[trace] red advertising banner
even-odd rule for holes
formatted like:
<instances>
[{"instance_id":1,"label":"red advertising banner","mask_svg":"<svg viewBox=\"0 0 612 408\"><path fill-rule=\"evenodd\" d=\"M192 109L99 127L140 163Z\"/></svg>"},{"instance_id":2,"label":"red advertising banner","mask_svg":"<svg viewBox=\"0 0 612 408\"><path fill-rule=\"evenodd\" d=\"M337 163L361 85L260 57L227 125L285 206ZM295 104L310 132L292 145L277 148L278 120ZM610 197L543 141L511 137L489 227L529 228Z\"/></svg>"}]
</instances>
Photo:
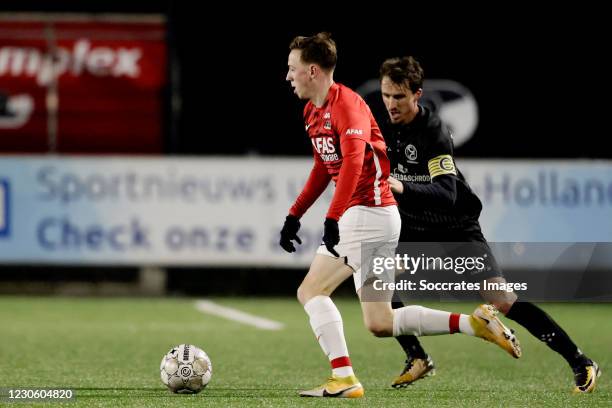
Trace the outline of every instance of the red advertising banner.
<instances>
[{"instance_id":1,"label":"red advertising banner","mask_svg":"<svg viewBox=\"0 0 612 408\"><path fill-rule=\"evenodd\" d=\"M162 151L163 93L166 84L167 51L165 22L162 16L109 16L95 17L84 15L8 15L0 15L0 152L117 153L158 153Z\"/></svg>"}]
</instances>

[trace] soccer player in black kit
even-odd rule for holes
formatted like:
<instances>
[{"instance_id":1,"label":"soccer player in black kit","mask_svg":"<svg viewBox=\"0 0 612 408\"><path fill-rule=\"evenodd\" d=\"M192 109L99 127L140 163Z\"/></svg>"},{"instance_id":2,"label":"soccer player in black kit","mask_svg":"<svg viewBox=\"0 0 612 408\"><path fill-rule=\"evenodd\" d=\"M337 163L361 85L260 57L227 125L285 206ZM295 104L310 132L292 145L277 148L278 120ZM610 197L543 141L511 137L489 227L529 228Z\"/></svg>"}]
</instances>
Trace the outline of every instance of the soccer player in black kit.
<instances>
[{"instance_id":1,"label":"soccer player in black kit","mask_svg":"<svg viewBox=\"0 0 612 408\"><path fill-rule=\"evenodd\" d=\"M450 132L435 113L419 104L424 76L421 66L413 57L387 59L380 68L381 94L388 114L387 118L377 118L387 143L391 169L389 183L398 203L402 221L400 242L471 242L487 246L478 221L482 205L454 163L452 139ZM568 362L574 373L575 384L574 393L590 392L594 389L600 370L597 364L586 356L574 343L565 331L544 311L532 303L518 301L515 292L497 291L481 291L481 296L492 304L508 318L522 325L533 335L559 354ZM397 388L406 386L423 377L433 374L434 364L415 335L404 335L396 338L407 355L406 367L391 385ZM487 278L487 282L506 282L501 275ZM402 302L394 302L393 308L403 307Z\"/></svg>"}]
</instances>

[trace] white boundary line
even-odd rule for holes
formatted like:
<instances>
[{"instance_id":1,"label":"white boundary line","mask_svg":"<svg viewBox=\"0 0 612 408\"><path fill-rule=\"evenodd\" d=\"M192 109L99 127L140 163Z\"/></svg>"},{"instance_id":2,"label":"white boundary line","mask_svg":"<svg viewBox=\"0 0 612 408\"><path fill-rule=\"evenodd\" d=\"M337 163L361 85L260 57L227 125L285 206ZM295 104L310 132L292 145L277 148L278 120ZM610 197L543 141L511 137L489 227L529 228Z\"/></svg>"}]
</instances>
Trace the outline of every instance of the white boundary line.
<instances>
[{"instance_id":1,"label":"white boundary line","mask_svg":"<svg viewBox=\"0 0 612 408\"><path fill-rule=\"evenodd\" d=\"M255 327L264 330L280 330L284 328L283 324L279 322L243 312L239 310L217 304L211 301L205 300L200 300L195 302L195 307L198 311L221 317Z\"/></svg>"}]
</instances>

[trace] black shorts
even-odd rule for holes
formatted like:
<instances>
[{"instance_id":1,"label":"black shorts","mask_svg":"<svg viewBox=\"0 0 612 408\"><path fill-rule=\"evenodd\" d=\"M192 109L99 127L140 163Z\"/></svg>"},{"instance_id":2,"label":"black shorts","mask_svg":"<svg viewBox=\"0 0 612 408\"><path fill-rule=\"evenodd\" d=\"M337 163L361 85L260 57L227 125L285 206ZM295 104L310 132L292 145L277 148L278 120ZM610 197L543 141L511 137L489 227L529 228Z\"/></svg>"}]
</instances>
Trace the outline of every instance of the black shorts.
<instances>
[{"instance_id":1,"label":"black shorts","mask_svg":"<svg viewBox=\"0 0 612 408\"><path fill-rule=\"evenodd\" d=\"M468 228L451 230L425 230L421 231L402 228L397 253L401 255L409 251L412 256L424 255L424 257L439 257L445 259L451 258L455 264L454 273L445 269L445 273L427 273L430 278L434 277L438 280L453 280L458 281L462 280L474 282L497 277L503 277L503 273L477 223ZM465 263L467 259L476 260L467 265L461 265L457 268L458 264ZM416 270L415 274L420 272Z\"/></svg>"}]
</instances>

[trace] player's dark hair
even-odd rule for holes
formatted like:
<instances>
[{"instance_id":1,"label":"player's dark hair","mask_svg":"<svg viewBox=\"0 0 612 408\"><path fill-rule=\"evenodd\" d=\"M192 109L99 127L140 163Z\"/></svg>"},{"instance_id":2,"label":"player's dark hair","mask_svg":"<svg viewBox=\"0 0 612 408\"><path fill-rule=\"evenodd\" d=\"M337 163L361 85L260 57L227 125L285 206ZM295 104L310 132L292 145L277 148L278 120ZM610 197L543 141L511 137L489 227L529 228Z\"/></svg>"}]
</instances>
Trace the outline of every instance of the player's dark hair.
<instances>
[{"instance_id":1,"label":"player's dark hair","mask_svg":"<svg viewBox=\"0 0 612 408\"><path fill-rule=\"evenodd\" d=\"M424 72L418 61L411 56L406 56L406 57L386 59L380 67L380 79L386 76L390 78L393 83L400 85L407 82L410 90L414 93L423 87Z\"/></svg>"},{"instance_id":2,"label":"player's dark hair","mask_svg":"<svg viewBox=\"0 0 612 408\"><path fill-rule=\"evenodd\" d=\"M298 49L302 51L301 56L301 60L305 63L312 63L317 64L322 68L326 70L332 70L335 68L337 61L337 52L336 45L330 34L326 32L322 32L310 37L298 36L293 39L289 46L290 50Z\"/></svg>"}]
</instances>

